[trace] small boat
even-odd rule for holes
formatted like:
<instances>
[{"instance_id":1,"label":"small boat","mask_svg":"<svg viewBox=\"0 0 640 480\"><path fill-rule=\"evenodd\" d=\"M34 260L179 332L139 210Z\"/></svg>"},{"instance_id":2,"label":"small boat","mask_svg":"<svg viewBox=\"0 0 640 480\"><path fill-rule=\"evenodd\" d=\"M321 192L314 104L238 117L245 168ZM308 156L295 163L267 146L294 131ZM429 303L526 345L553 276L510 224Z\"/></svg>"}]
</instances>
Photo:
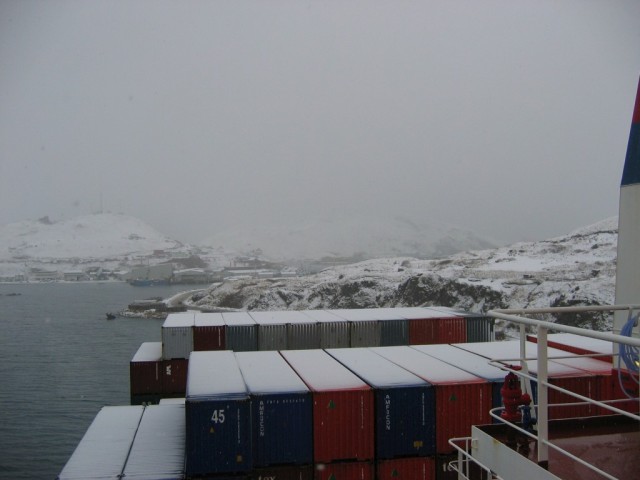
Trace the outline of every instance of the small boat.
<instances>
[{"instance_id":1,"label":"small boat","mask_svg":"<svg viewBox=\"0 0 640 480\"><path fill-rule=\"evenodd\" d=\"M107 311L106 316L107 320L112 320L116 318L116 314L108 312Z\"/></svg>"}]
</instances>

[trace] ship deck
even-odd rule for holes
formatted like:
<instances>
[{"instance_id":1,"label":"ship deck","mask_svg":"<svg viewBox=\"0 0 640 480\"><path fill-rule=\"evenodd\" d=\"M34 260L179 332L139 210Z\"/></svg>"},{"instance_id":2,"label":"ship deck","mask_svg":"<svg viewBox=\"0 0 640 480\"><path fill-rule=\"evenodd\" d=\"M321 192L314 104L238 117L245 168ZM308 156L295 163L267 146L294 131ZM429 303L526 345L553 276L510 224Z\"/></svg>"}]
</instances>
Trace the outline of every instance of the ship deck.
<instances>
[{"instance_id":1,"label":"ship deck","mask_svg":"<svg viewBox=\"0 0 640 480\"><path fill-rule=\"evenodd\" d=\"M637 478L640 467L640 428L636 422L624 416L614 415L576 419L549 421L549 438L552 443L616 478L624 479ZM477 427L496 440L533 462L537 462L537 442L505 424L495 424ZM607 478L555 450L550 447L549 454L548 472L562 479L577 479L586 480Z\"/></svg>"}]
</instances>

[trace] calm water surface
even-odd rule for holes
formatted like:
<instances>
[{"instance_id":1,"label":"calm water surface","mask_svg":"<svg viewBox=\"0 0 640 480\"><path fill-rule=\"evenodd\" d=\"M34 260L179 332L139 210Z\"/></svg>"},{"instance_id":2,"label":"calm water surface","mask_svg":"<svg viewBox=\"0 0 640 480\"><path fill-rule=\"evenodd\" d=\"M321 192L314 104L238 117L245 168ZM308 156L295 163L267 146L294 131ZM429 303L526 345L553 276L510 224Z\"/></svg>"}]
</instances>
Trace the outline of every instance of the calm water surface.
<instances>
[{"instance_id":1,"label":"calm water surface","mask_svg":"<svg viewBox=\"0 0 640 480\"><path fill-rule=\"evenodd\" d=\"M54 479L70 456L100 408L105 405L129 405L129 362L142 342L161 340L161 320L118 318L107 322L105 312L119 311L135 300L156 296L167 297L187 288L183 286L161 287L132 287L125 283L100 283L0 284L0 479Z\"/></svg>"}]
</instances>

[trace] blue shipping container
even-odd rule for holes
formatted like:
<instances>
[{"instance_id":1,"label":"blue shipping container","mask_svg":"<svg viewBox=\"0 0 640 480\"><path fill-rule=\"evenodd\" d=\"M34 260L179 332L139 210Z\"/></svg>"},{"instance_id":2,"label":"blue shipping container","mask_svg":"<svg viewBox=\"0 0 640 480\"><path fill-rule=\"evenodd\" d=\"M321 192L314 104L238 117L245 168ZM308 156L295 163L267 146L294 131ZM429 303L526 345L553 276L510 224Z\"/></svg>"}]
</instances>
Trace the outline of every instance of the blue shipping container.
<instances>
[{"instance_id":1,"label":"blue shipping container","mask_svg":"<svg viewBox=\"0 0 640 480\"><path fill-rule=\"evenodd\" d=\"M384 459L432 455L436 453L435 430L435 407L434 390L429 383L370 350L366 348L356 348L352 349L328 349L328 353L372 387L375 393L375 421L376 435L375 446L377 458Z\"/></svg>"},{"instance_id":2,"label":"blue shipping container","mask_svg":"<svg viewBox=\"0 0 640 480\"><path fill-rule=\"evenodd\" d=\"M237 473L250 471L252 467L251 431L250 426L250 401L248 392L233 352L229 351L191 352L189 364L185 404L186 416L186 476L192 476L223 473Z\"/></svg>"},{"instance_id":3,"label":"blue shipping container","mask_svg":"<svg viewBox=\"0 0 640 480\"><path fill-rule=\"evenodd\" d=\"M251 396L253 455L253 462L255 467L290 464L308 464L313 462L313 403L309 389L277 351L262 351L258 352L242 352L236 353L237 360Z\"/></svg>"}]
</instances>

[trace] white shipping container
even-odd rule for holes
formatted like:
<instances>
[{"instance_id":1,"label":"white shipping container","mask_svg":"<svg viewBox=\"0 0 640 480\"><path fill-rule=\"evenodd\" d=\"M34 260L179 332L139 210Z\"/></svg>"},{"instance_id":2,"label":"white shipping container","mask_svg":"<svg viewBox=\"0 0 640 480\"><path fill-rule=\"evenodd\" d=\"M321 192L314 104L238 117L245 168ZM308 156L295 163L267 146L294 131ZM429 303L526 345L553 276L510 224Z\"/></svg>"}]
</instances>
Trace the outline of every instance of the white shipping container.
<instances>
[{"instance_id":1,"label":"white shipping container","mask_svg":"<svg viewBox=\"0 0 640 480\"><path fill-rule=\"evenodd\" d=\"M193 330L195 322L195 312L184 312L182 313L174 313L168 315L162 327L163 358L167 360L179 358L182 359L188 359L190 354L193 350Z\"/></svg>"}]
</instances>

